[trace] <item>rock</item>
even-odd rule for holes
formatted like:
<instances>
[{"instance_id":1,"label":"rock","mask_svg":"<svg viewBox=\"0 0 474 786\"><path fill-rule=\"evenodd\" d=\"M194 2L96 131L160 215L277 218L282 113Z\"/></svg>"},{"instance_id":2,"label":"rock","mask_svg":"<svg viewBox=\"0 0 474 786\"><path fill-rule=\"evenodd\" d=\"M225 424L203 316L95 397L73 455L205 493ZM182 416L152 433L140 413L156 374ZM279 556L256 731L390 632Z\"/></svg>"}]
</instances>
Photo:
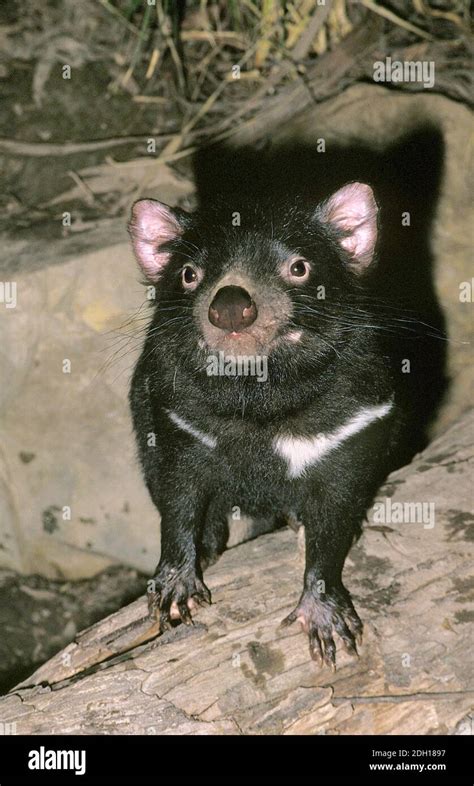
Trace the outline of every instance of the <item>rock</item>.
<instances>
[{"instance_id":1,"label":"rock","mask_svg":"<svg viewBox=\"0 0 474 786\"><path fill-rule=\"evenodd\" d=\"M17 307L2 314L4 340L0 351L1 377L9 382L2 389L2 443L4 447L1 474L7 508L1 518L1 566L27 573L38 573L53 578L76 578L93 575L114 562L124 562L148 572L153 568L159 548L158 517L149 499L137 465L127 403L128 379L138 352L147 306L143 289L128 246L123 245L78 258L58 267L52 265L17 278ZM137 319L120 328L135 314Z\"/></svg>"}]
</instances>

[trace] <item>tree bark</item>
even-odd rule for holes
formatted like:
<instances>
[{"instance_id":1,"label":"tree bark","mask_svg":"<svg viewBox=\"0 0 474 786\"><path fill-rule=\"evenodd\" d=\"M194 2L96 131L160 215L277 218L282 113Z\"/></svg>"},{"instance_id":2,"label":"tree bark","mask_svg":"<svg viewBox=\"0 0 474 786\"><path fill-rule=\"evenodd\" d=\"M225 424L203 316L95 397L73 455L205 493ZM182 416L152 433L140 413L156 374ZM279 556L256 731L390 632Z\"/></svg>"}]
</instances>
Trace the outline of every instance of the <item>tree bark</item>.
<instances>
[{"instance_id":1,"label":"tree bark","mask_svg":"<svg viewBox=\"0 0 474 786\"><path fill-rule=\"evenodd\" d=\"M303 569L293 530L280 530L228 550L205 577L213 595L213 606L198 610L193 627L180 626L160 636L146 616L146 603L143 597L76 636L76 640L0 700L0 717L20 734L60 733L201 734L419 734L472 733L470 709L473 697L470 656L472 608L472 549L474 518L471 511L473 455L472 417L469 413L408 466L390 475L369 515L361 540L353 547L346 565L345 580L366 627L359 659L354 660L338 646L338 671L334 674L310 661L305 635L296 628L280 629L278 624L298 600Z\"/></svg>"}]
</instances>

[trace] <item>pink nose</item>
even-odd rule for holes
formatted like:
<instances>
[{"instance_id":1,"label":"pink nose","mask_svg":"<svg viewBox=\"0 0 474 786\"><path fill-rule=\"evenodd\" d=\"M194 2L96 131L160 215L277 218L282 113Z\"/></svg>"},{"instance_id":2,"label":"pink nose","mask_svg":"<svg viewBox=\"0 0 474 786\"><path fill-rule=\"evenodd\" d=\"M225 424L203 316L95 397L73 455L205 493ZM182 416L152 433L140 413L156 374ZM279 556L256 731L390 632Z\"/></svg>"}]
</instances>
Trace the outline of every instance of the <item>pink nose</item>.
<instances>
[{"instance_id":1,"label":"pink nose","mask_svg":"<svg viewBox=\"0 0 474 786\"><path fill-rule=\"evenodd\" d=\"M225 331L238 332L250 326L256 319L258 314L256 305L246 290L237 286L225 286L217 292L209 308L208 318L211 324Z\"/></svg>"}]
</instances>

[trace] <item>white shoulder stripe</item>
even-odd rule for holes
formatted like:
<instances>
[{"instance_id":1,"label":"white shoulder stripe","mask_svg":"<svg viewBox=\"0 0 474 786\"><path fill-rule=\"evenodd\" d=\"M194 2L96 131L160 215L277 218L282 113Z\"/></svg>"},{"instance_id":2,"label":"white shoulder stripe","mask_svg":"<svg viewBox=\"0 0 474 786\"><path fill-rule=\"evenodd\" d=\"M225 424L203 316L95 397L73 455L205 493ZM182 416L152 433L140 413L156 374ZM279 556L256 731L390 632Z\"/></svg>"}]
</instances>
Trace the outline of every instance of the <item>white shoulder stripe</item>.
<instances>
[{"instance_id":1,"label":"white shoulder stripe","mask_svg":"<svg viewBox=\"0 0 474 786\"><path fill-rule=\"evenodd\" d=\"M197 429L191 424L171 410L166 410L167 413L172 422L182 430L188 433L201 442L201 443L210 448L215 448L217 443L216 439Z\"/></svg>"},{"instance_id":2,"label":"white shoulder stripe","mask_svg":"<svg viewBox=\"0 0 474 786\"><path fill-rule=\"evenodd\" d=\"M281 435L274 439L273 444L275 450L288 464L288 478L296 478L303 474L307 467L318 462L330 452L334 450L346 440L363 429L373 421L383 418L391 409L393 405L393 400L383 404L371 407L363 408L344 424L328 435L322 434L307 438Z\"/></svg>"}]
</instances>

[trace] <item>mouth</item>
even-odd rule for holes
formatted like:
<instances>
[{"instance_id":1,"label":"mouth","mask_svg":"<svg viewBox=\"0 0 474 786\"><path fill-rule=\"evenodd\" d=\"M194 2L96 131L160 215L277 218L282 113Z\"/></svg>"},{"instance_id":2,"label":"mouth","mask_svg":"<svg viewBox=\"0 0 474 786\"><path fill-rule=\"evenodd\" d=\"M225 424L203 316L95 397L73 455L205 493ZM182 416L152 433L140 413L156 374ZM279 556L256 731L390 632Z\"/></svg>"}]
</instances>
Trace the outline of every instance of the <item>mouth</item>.
<instances>
[{"instance_id":1,"label":"mouth","mask_svg":"<svg viewBox=\"0 0 474 786\"><path fill-rule=\"evenodd\" d=\"M223 340L230 340L235 339L240 340L238 339L244 338L250 334L244 331L231 331L223 335Z\"/></svg>"},{"instance_id":2,"label":"mouth","mask_svg":"<svg viewBox=\"0 0 474 786\"><path fill-rule=\"evenodd\" d=\"M277 348L283 346L294 346L300 343L302 336L302 331L289 330L283 327L282 331L276 331L270 337L266 331L264 335L257 335L250 330L224 332L211 338L202 336L198 343L200 349L209 353L217 353L221 352L228 356L244 355L249 356L268 356Z\"/></svg>"},{"instance_id":3,"label":"mouth","mask_svg":"<svg viewBox=\"0 0 474 786\"><path fill-rule=\"evenodd\" d=\"M238 354L254 355L263 352L264 347L253 333L244 329L243 331L235 331L223 332L211 342L207 341L206 344L211 351L222 351L229 355Z\"/></svg>"}]
</instances>

